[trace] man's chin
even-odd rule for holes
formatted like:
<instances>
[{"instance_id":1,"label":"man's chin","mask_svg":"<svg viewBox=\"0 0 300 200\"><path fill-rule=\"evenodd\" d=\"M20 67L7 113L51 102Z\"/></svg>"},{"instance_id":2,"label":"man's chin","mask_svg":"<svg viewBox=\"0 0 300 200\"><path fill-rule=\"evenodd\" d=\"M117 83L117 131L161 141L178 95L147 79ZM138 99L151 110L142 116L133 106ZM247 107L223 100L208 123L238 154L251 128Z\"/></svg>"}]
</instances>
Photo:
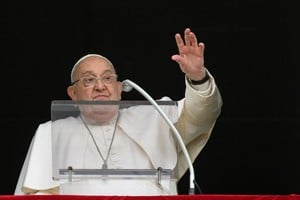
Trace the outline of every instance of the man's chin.
<instances>
[{"instance_id":1,"label":"man's chin","mask_svg":"<svg viewBox=\"0 0 300 200\"><path fill-rule=\"evenodd\" d=\"M97 108L95 108L90 112L86 112L82 114L86 115L84 116L90 120L90 122L97 123L104 123L109 121L116 115L118 111L118 107L114 106L113 108L111 105L106 105L102 106L97 106Z\"/></svg>"}]
</instances>

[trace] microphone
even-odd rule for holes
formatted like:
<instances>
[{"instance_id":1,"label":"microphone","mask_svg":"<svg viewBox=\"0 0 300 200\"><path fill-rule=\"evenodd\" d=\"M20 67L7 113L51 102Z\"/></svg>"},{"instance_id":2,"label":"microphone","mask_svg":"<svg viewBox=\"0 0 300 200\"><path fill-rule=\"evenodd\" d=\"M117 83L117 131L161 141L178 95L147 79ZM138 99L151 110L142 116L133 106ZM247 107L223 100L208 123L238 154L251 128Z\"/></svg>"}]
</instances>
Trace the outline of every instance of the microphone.
<instances>
[{"instance_id":1,"label":"microphone","mask_svg":"<svg viewBox=\"0 0 300 200\"><path fill-rule=\"evenodd\" d=\"M126 92L130 92L133 88L127 81L123 81L122 84L122 91Z\"/></svg>"},{"instance_id":2,"label":"microphone","mask_svg":"<svg viewBox=\"0 0 300 200\"><path fill-rule=\"evenodd\" d=\"M128 92L132 90L132 88L136 89L139 93L143 95L156 109L158 111L169 126L175 135L183 152L189 167L190 175L190 183L189 194L195 194L195 177L193 164L190 157L186 147L180 134L172 122L159 106L153 98L144 90L139 86L133 82L127 79L122 82L122 88L124 92Z\"/></svg>"}]
</instances>

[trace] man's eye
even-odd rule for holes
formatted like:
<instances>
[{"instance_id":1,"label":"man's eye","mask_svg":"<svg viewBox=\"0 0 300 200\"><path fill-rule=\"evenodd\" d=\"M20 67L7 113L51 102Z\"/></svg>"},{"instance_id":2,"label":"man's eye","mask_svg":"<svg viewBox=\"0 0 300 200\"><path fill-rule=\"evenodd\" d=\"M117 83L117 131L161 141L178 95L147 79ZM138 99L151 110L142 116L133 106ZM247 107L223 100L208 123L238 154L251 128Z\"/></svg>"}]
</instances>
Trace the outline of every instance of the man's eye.
<instances>
[{"instance_id":1,"label":"man's eye","mask_svg":"<svg viewBox=\"0 0 300 200\"><path fill-rule=\"evenodd\" d=\"M102 77L102 80L107 81L111 80L112 78L112 76L106 75Z\"/></svg>"},{"instance_id":2,"label":"man's eye","mask_svg":"<svg viewBox=\"0 0 300 200\"><path fill-rule=\"evenodd\" d=\"M89 83L90 83L94 82L96 78L94 77L85 77L84 80L84 82Z\"/></svg>"}]
</instances>

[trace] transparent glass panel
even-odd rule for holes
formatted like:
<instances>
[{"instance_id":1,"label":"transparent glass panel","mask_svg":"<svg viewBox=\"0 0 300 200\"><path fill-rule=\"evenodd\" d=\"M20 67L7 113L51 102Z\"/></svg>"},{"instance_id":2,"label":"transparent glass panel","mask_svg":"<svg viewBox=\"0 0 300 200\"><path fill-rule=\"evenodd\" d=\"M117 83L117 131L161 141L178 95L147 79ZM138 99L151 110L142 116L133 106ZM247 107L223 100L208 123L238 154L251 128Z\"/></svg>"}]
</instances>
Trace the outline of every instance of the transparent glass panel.
<instances>
[{"instance_id":1,"label":"transparent glass panel","mask_svg":"<svg viewBox=\"0 0 300 200\"><path fill-rule=\"evenodd\" d=\"M155 181L159 184L163 184L167 189L171 187L170 182L177 180L177 169L176 165L168 168L162 158L162 165L157 162L155 168L150 158L145 159L148 152L141 147L138 141L148 142L143 140L143 133L148 131L153 130L153 137L160 136L160 131L166 131L171 133L165 133L174 144L175 148L174 152L177 154L177 142L165 120L153 105L147 101L83 101L57 100L52 102L51 109L52 131L53 180L74 181L92 179L102 179L100 180L115 179L123 180L134 179L139 180L141 179ZM156 101L160 108L168 117L174 124L178 117L176 101ZM139 133L130 133L135 131Z\"/></svg>"}]
</instances>

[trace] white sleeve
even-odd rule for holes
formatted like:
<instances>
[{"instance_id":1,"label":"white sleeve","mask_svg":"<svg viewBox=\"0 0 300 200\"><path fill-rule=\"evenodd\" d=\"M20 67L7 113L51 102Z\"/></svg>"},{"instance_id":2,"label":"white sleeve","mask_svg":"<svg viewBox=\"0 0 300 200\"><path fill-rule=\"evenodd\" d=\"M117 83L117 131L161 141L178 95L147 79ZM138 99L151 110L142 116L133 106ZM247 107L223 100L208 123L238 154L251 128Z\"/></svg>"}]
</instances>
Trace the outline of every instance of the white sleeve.
<instances>
[{"instance_id":1,"label":"white sleeve","mask_svg":"<svg viewBox=\"0 0 300 200\"><path fill-rule=\"evenodd\" d=\"M59 187L59 182L52 180L52 155L51 148L52 150L51 143L52 140L51 135L51 122L46 122L48 123L41 124L38 128L32 141L24 163L18 183L16 189L16 193L23 194L29 194L38 192L43 191L52 190L55 188Z\"/></svg>"},{"instance_id":2,"label":"white sleeve","mask_svg":"<svg viewBox=\"0 0 300 200\"><path fill-rule=\"evenodd\" d=\"M21 191L23 185L25 174L27 170L28 166L29 159L32 149L34 137L33 137L30 144L28 151L26 155L25 160L22 167L18 180L14 193L14 195L24 195L24 191L23 193L22 190Z\"/></svg>"}]
</instances>

